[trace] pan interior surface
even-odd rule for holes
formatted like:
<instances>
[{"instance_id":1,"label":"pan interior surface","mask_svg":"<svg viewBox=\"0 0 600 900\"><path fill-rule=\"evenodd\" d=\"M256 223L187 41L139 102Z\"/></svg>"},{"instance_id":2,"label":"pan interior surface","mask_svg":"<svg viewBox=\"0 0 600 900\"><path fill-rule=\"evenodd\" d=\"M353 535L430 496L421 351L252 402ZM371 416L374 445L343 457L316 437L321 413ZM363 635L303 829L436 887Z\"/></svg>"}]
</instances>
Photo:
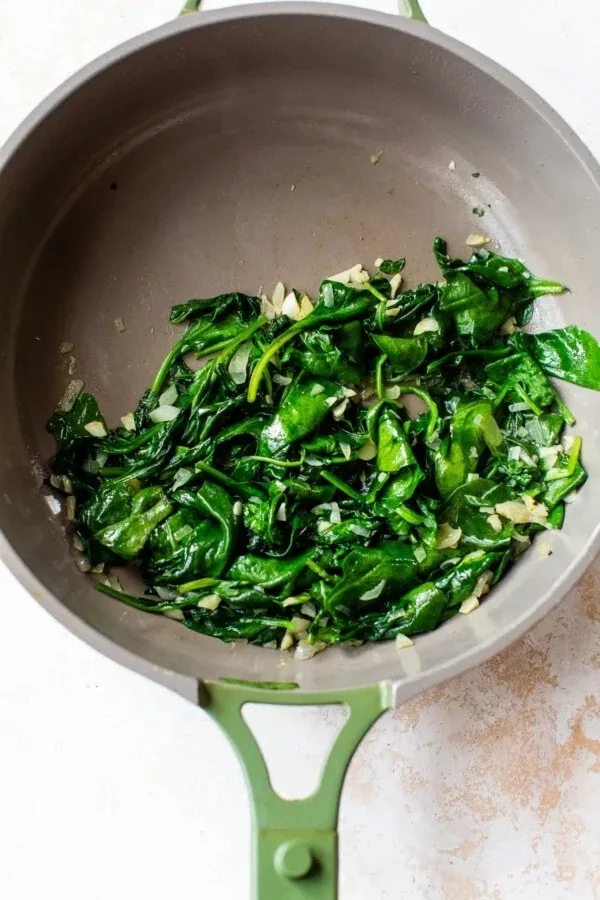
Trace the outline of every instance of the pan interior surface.
<instances>
[{"instance_id":1,"label":"pan interior surface","mask_svg":"<svg viewBox=\"0 0 600 900\"><path fill-rule=\"evenodd\" d=\"M591 481L568 511L564 531L553 536L553 555L542 562L532 551L477 611L417 640L417 648L399 655L392 644L331 650L304 664L260 648L224 645L163 618L137 612L95 592L90 580L76 571L55 501L41 485L53 445L43 426L70 379L60 343L73 341L77 376L96 394L110 424L133 408L175 338L167 317L171 304L236 288L253 293L278 281L313 292L321 277L360 262L370 267L377 256L407 256L406 284L439 278L430 250L432 236L441 233L460 256L468 232L487 233L504 253L523 257L538 274L564 281L572 293L539 301L535 327L576 323L600 336L595 283L600 216L600 193L587 156L528 91L491 64L423 26L347 10L293 8L222 13L168 27L132 43L79 75L71 89L54 96L10 151L0 178L0 238L3 249L1 349L3 452L0 462L0 521L6 539L36 579L43 598L53 597L94 631L154 665L192 676L297 681L307 690L349 687L385 678L408 679L452 667L455 662L533 620L571 581L595 542L598 518L592 499L594 480L600 478L600 399L591 392L565 387L564 396L577 418ZM116 318L123 319L127 331L117 331Z\"/></svg>"}]
</instances>

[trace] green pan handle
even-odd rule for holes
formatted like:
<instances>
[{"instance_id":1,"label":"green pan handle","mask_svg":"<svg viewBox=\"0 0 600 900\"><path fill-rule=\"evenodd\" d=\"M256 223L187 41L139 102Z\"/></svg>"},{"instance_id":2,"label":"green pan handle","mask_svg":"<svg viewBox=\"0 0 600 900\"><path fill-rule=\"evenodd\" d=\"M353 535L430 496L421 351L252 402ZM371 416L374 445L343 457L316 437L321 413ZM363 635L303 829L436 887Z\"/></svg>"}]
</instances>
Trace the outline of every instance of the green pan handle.
<instances>
[{"instance_id":1,"label":"green pan handle","mask_svg":"<svg viewBox=\"0 0 600 900\"><path fill-rule=\"evenodd\" d=\"M231 683L204 683L199 702L226 733L236 750L244 769L253 805L254 817L253 879L255 900L337 900L338 864L337 822L341 790L349 763L358 745L371 726L393 703L391 684L386 682L350 690L296 694L290 690L267 690L259 686ZM284 800L273 790L264 758L253 734L242 715L242 707L248 703L291 705L299 706L341 704L347 708L347 717L324 765L319 786L311 796L298 800Z\"/></svg>"},{"instance_id":2,"label":"green pan handle","mask_svg":"<svg viewBox=\"0 0 600 900\"><path fill-rule=\"evenodd\" d=\"M427 21L422 11L419 0L398 0L398 13L409 18L425 22ZM202 0L186 0L180 14L181 15L200 11L200 8Z\"/></svg>"}]
</instances>

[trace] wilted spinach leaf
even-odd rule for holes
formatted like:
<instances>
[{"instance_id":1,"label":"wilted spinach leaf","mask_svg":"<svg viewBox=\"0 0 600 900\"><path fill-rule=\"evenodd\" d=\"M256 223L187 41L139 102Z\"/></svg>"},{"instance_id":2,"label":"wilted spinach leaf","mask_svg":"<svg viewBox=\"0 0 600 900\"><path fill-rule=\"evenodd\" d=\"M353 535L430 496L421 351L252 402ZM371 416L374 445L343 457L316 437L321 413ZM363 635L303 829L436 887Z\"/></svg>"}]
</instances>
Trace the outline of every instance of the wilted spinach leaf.
<instances>
[{"instance_id":1,"label":"wilted spinach leaf","mask_svg":"<svg viewBox=\"0 0 600 900\"><path fill-rule=\"evenodd\" d=\"M315 303L298 291L269 301L237 291L175 305L169 320L186 326L135 409L109 430L94 398L74 382L46 426L58 444L49 482L64 498L82 569L90 569L101 591L139 610L178 618L190 629L217 638L296 650L303 658L333 643L389 640L431 630L458 613L472 611L487 589L504 575L541 528L561 528L569 495L586 481L579 437L565 433L575 420L548 379L552 376L600 389L600 345L576 325L532 336L515 329L529 320L537 297L565 290L561 284L535 277L522 262L481 249L466 261L449 256L445 242L437 237L432 248L444 280L398 291L404 259L383 259L372 277L359 266L321 283ZM148 587L140 598L117 589L114 568L133 563ZM199 369L187 362L193 356L211 356Z\"/></svg>"}]
</instances>

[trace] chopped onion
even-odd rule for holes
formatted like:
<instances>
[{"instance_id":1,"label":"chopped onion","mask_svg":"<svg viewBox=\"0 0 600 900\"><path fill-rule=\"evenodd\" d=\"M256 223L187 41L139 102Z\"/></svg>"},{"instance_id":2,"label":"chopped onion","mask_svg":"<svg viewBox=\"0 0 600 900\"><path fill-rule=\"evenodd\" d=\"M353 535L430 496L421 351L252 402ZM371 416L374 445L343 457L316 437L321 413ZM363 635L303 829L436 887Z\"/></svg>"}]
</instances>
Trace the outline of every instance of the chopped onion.
<instances>
[{"instance_id":1,"label":"chopped onion","mask_svg":"<svg viewBox=\"0 0 600 900\"><path fill-rule=\"evenodd\" d=\"M454 528L448 523L441 523L438 529L436 541L436 549L439 550L456 548L462 536L462 530L460 527Z\"/></svg>"},{"instance_id":2,"label":"chopped onion","mask_svg":"<svg viewBox=\"0 0 600 900\"><path fill-rule=\"evenodd\" d=\"M350 283L355 284L362 284L368 282L370 278L369 274L359 262L349 269L348 274Z\"/></svg>"},{"instance_id":3,"label":"chopped onion","mask_svg":"<svg viewBox=\"0 0 600 900\"><path fill-rule=\"evenodd\" d=\"M178 395L176 385L172 384L159 396L158 403L159 406L168 405L172 405L177 401Z\"/></svg>"},{"instance_id":4,"label":"chopped onion","mask_svg":"<svg viewBox=\"0 0 600 900\"><path fill-rule=\"evenodd\" d=\"M310 393L312 396L316 396L324 391L324 386L320 384L316 383L312 386Z\"/></svg>"},{"instance_id":5,"label":"chopped onion","mask_svg":"<svg viewBox=\"0 0 600 900\"><path fill-rule=\"evenodd\" d=\"M509 412L524 412L530 410L529 404L525 402L516 402L509 405Z\"/></svg>"},{"instance_id":6,"label":"chopped onion","mask_svg":"<svg viewBox=\"0 0 600 900\"><path fill-rule=\"evenodd\" d=\"M261 300L260 309L261 315L268 319L268 320L272 320L276 318L277 314L272 302L264 295L262 295Z\"/></svg>"},{"instance_id":7,"label":"chopped onion","mask_svg":"<svg viewBox=\"0 0 600 900\"><path fill-rule=\"evenodd\" d=\"M294 639L292 634L289 630L285 632L280 644L280 649L286 651L292 648L294 644Z\"/></svg>"},{"instance_id":8,"label":"chopped onion","mask_svg":"<svg viewBox=\"0 0 600 900\"><path fill-rule=\"evenodd\" d=\"M76 497L71 495L67 497L66 510L66 515L69 522L76 522Z\"/></svg>"},{"instance_id":9,"label":"chopped onion","mask_svg":"<svg viewBox=\"0 0 600 900\"><path fill-rule=\"evenodd\" d=\"M336 420L340 420L344 415L349 402L347 398L346 398L337 406L333 408L333 418Z\"/></svg>"},{"instance_id":10,"label":"chopped onion","mask_svg":"<svg viewBox=\"0 0 600 900\"><path fill-rule=\"evenodd\" d=\"M395 646L397 650L405 649L414 646L414 642L411 638L406 635L402 634L398 634L395 639Z\"/></svg>"},{"instance_id":11,"label":"chopped onion","mask_svg":"<svg viewBox=\"0 0 600 900\"><path fill-rule=\"evenodd\" d=\"M465 244L470 247L479 247L483 246L491 241L490 237L478 234L472 233L466 237Z\"/></svg>"},{"instance_id":12,"label":"chopped onion","mask_svg":"<svg viewBox=\"0 0 600 900\"><path fill-rule=\"evenodd\" d=\"M346 460L350 460L352 453L352 449L349 444L344 442L340 442L339 446L343 456Z\"/></svg>"},{"instance_id":13,"label":"chopped onion","mask_svg":"<svg viewBox=\"0 0 600 900\"><path fill-rule=\"evenodd\" d=\"M282 307L282 314L286 316L293 321L299 321L301 318L301 309L295 294L292 290L284 299Z\"/></svg>"},{"instance_id":14,"label":"chopped onion","mask_svg":"<svg viewBox=\"0 0 600 900\"><path fill-rule=\"evenodd\" d=\"M123 333L126 329L126 327L122 318L119 317L114 320L115 328L116 326L117 331Z\"/></svg>"},{"instance_id":15,"label":"chopped onion","mask_svg":"<svg viewBox=\"0 0 600 900\"><path fill-rule=\"evenodd\" d=\"M71 410L74 403L84 387L85 382L79 379L75 379L70 382L58 404L58 408L62 411L67 412Z\"/></svg>"},{"instance_id":16,"label":"chopped onion","mask_svg":"<svg viewBox=\"0 0 600 900\"><path fill-rule=\"evenodd\" d=\"M351 523L348 527L350 531L358 536L367 538L371 536L371 531L364 527L355 523Z\"/></svg>"},{"instance_id":17,"label":"chopped onion","mask_svg":"<svg viewBox=\"0 0 600 900\"><path fill-rule=\"evenodd\" d=\"M232 511L234 516L241 516L243 513L243 506L241 502L242 501L237 500L233 505Z\"/></svg>"},{"instance_id":18,"label":"chopped onion","mask_svg":"<svg viewBox=\"0 0 600 900\"><path fill-rule=\"evenodd\" d=\"M541 447L539 451L539 456L545 459L550 458L558 454L563 452L563 448L562 444L557 444L552 446L546 447Z\"/></svg>"},{"instance_id":19,"label":"chopped onion","mask_svg":"<svg viewBox=\"0 0 600 900\"><path fill-rule=\"evenodd\" d=\"M73 492L73 488L71 480L67 475L58 475L52 474L50 477L50 485L70 496Z\"/></svg>"},{"instance_id":20,"label":"chopped onion","mask_svg":"<svg viewBox=\"0 0 600 900\"><path fill-rule=\"evenodd\" d=\"M427 552L422 546L418 546L413 550L416 561L420 563L424 561L427 556Z\"/></svg>"},{"instance_id":21,"label":"chopped onion","mask_svg":"<svg viewBox=\"0 0 600 900\"><path fill-rule=\"evenodd\" d=\"M198 608L210 610L216 610L220 604L222 599L219 595L215 594L210 594L198 601L196 605Z\"/></svg>"},{"instance_id":22,"label":"chopped onion","mask_svg":"<svg viewBox=\"0 0 600 900\"><path fill-rule=\"evenodd\" d=\"M331 522L326 520L321 519L317 523L317 530L319 534L323 534L328 531L333 527Z\"/></svg>"},{"instance_id":23,"label":"chopped onion","mask_svg":"<svg viewBox=\"0 0 600 900\"><path fill-rule=\"evenodd\" d=\"M159 406L149 413L149 418L155 423L160 423L172 421L179 415L180 411L177 407L167 405L163 406Z\"/></svg>"},{"instance_id":24,"label":"chopped onion","mask_svg":"<svg viewBox=\"0 0 600 900\"><path fill-rule=\"evenodd\" d=\"M547 508L544 504L537 501L529 495L525 494L523 497L523 501L526 507L531 514L539 518L547 518L548 514Z\"/></svg>"},{"instance_id":25,"label":"chopped onion","mask_svg":"<svg viewBox=\"0 0 600 900\"><path fill-rule=\"evenodd\" d=\"M307 456L304 461L307 465L315 467L319 467L323 465L322 461L316 457L312 456Z\"/></svg>"},{"instance_id":26,"label":"chopped onion","mask_svg":"<svg viewBox=\"0 0 600 900\"><path fill-rule=\"evenodd\" d=\"M282 282L278 282L274 289L271 302L277 315L280 315L282 312L282 308L285 296L285 288Z\"/></svg>"},{"instance_id":27,"label":"chopped onion","mask_svg":"<svg viewBox=\"0 0 600 900\"><path fill-rule=\"evenodd\" d=\"M185 617L183 612L179 609L175 609L173 610L167 610L162 614L166 617L177 621L184 621Z\"/></svg>"},{"instance_id":28,"label":"chopped onion","mask_svg":"<svg viewBox=\"0 0 600 900\"><path fill-rule=\"evenodd\" d=\"M174 600L178 598L177 592L171 589L165 588L161 586L156 586L154 589L159 598L166 601Z\"/></svg>"},{"instance_id":29,"label":"chopped onion","mask_svg":"<svg viewBox=\"0 0 600 900\"><path fill-rule=\"evenodd\" d=\"M384 393L386 399L398 399L401 394L401 390L399 385L393 385L386 388Z\"/></svg>"},{"instance_id":30,"label":"chopped onion","mask_svg":"<svg viewBox=\"0 0 600 900\"><path fill-rule=\"evenodd\" d=\"M315 606L311 603L305 603L300 607L300 612L305 616L312 618L316 618L316 610Z\"/></svg>"},{"instance_id":31,"label":"chopped onion","mask_svg":"<svg viewBox=\"0 0 600 900\"><path fill-rule=\"evenodd\" d=\"M123 587L117 574L109 571L108 576L108 581L110 586L115 590L123 593Z\"/></svg>"},{"instance_id":32,"label":"chopped onion","mask_svg":"<svg viewBox=\"0 0 600 900\"><path fill-rule=\"evenodd\" d=\"M479 512L487 514L492 514L496 511L494 507L486 506L482 506L480 507L479 508Z\"/></svg>"},{"instance_id":33,"label":"chopped onion","mask_svg":"<svg viewBox=\"0 0 600 900\"><path fill-rule=\"evenodd\" d=\"M493 580L493 572L489 570L485 570L478 578L472 593L468 598L464 600L458 611L463 614L468 614L479 606L479 598L489 592L491 584Z\"/></svg>"},{"instance_id":34,"label":"chopped onion","mask_svg":"<svg viewBox=\"0 0 600 900\"><path fill-rule=\"evenodd\" d=\"M332 396L334 397L330 397L326 398L326 405L331 408L332 407L337 403L339 399L337 396Z\"/></svg>"},{"instance_id":35,"label":"chopped onion","mask_svg":"<svg viewBox=\"0 0 600 900\"><path fill-rule=\"evenodd\" d=\"M522 449L520 445L513 445L508 448L507 458L511 461L518 461L521 456Z\"/></svg>"},{"instance_id":36,"label":"chopped onion","mask_svg":"<svg viewBox=\"0 0 600 900\"><path fill-rule=\"evenodd\" d=\"M280 385L285 386L289 385L293 381L292 377L282 375L276 372L272 377L273 382Z\"/></svg>"},{"instance_id":37,"label":"chopped onion","mask_svg":"<svg viewBox=\"0 0 600 900\"><path fill-rule=\"evenodd\" d=\"M384 260L382 257L378 257L374 262L374 264L375 268L379 269L382 264L383 264Z\"/></svg>"},{"instance_id":38,"label":"chopped onion","mask_svg":"<svg viewBox=\"0 0 600 900\"><path fill-rule=\"evenodd\" d=\"M283 522L287 522L286 515L286 503L282 502L279 506L276 513L276 521Z\"/></svg>"},{"instance_id":39,"label":"chopped onion","mask_svg":"<svg viewBox=\"0 0 600 900\"><path fill-rule=\"evenodd\" d=\"M174 532L174 540L178 543L189 536L193 531L192 527L188 524L186 524L179 528Z\"/></svg>"},{"instance_id":40,"label":"chopped onion","mask_svg":"<svg viewBox=\"0 0 600 900\"><path fill-rule=\"evenodd\" d=\"M305 633L308 629L311 623L308 619L302 617L294 616L292 619L292 624L294 628L294 634L300 634Z\"/></svg>"},{"instance_id":41,"label":"chopped onion","mask_svg":"<svg viewBox=\"0 0 600 900\"><path fill-rule=\"evenodd\" d=\"M480 606L479 600L476 596L471 596L463 601L459 608L459 613L466 615L471 613Z\"/></svg>"},{"instance_id":42,"label":"chopped onion","mask_svg":"<svg viewBox=\"0 0 600 900\"><path fill-rule=\"evenodd\" d=\"M128 431L132 432L136 430L136 425L135 418L133 412L129 412L121 418L122 426Z\"/></svg>"},{"instance_id":43,"label":"chopped onion","mask_svg":"<svg viewBox=\"0 0 600 900\"><path fill-rule=\"evenodd\" d=\"M330 276L325 280L328 281L337 282L346 285L349 283L349 270L345 270L335 275ZM329 306L331 304L327 303L325 304Z\"/></svg>"},{"instance_id":44,"label":"chopped onion","mask_svg":"<svg viewBox=\"0 0 600 900\"><path fill-rule=\"evenodd\" d=\"M76 560L76 566L79 571L85 573L90 571L92 567L87 557L81 557Z\"/></svg>"},{"instance_id":45,"label":"chopped onion","mask_svg":"<svg viewBox=\"0 0 600 900\"><path fill-rule=\"evenodd\" d=\"M187 483L192 479L195 474L193 470L188 468L183 467L178 469L174 476L173 485L173 489L175 490L181 487Z\"/></svg>"},{"instance_id":46,"label":"chopped onion","mask_svg":"<svg viewBox=\"0 0 600 900\"><path fill-rule=\"evenodd\" d=\"M298 605L302 603L302 598L295 596L291 596L285 599L282 603L282 607L286 608L287 607L294 606Z\"/></svg>"},{"instance_id":47,"label":"chopped onion","mask_svg":"<svg viewBox=\"0 0 600 900\"><path fill-rule=\"evenodd\" d=\"M455 171L456 169L456 165L454 160L451 160L448 166L448 169L451 171Z\"/></svg>"},{"instance_id":48,"label":"chopped onion","mask_svg":"<svg viewBox=\"0 0 600 900\"><path fill-rule=\"evenodd\" d=\"M377 447L370 437L368 437L364 445L358 450L357 454L358 458L364 461L369 461L373 459L377 456Z\"/></svg>"},{"instance_id":49,"label":"chopped onion","mask_svg":"<svg viewBox=\"0 0 600 900\"><path fill-rule=\"evenodd\" d=\"M386 580L385 579L381 581L371 589L364 592L360 595L359 599L362 601L369 601L377 599L382 593L384 589L386 584Z\"/></svg>"},{"instance_id":50,"label":"chopped onion","mask_svg":"<svg viewBox=\"0 0 600 900\"><path fill-rule=\"evenodd\" d=\"M331 505L330 522L332 524L340 524L342 520L341 519L341 515L339 505L336 501L332 501Z\"/></svg>"},{"instance_id":51,"label":"chopped onion","mask_svg":"<svg viewBox=\"0 0 600 900\"><path fill-rule=\"evenodd\" d=\"M250 342L243 342L236 350L232 356L228 366L228 371L231 378L234 383L240 385L245 383L247 376L248 361L251 353L252 346ZM162 396L159 401L162 402Z\"/></svg>"},{"instance_id":52,"label":"chopped onion","mask_svg":"<svg viewBox=\"0 0 600 900\"><path fill-rule=\"evenodd\" d=\"M524 450L522 450L521 457L522 462L531 467L535 467L539 461L537 456L531 456Z\"/></svg>"},{"instance_id":53,"label":"chopped onion","mask_svg":"<svg viewBox=\"0 0 600 900\"><path fill-rule=\"evenodd\" d=\"M514 316L509 316L502 325L499 331L500 335L511 335L517 331L517 324L516 320Z\"/></svg>"},{"instance_id":54,"label":"chopped onion","mask_svg":"<svg viewBox=\"0 0 600 900\"><path fill-rule=\"evenodd\" d=\"M494 531L498 533L502 531L502 523L500 518L497 514L493 513L487 517L487 521Z\"/></svg>"},{"instance_id":55,"label":"chopped onion","mask_svg":"<svg viewBox=\"0 0 600 900\"><path fill-rule=\"evenodd\" d=\"M402 282L402 276L400 273L396 273L391 277L390 281L391 295L391 299L395 298Z\"/></svg>"},{"instance_id":56,"label":"chopped onion","mask_svg":"<svg viewBox=\"0 0 600 900\"><path fill-rule=\"evenodd\" d=\"M72 341L65 341L60 344L59 348L59 352L64 355L71 353L74 349L74 345Z\"/></svg>"},{"instance_id":57,"label":"chopped onion","mask_svg":"<svg viewBox=\"0 0 600 900\"><path fill-rule=\"evenodd\" d=\"M563 440L563 444L565 452L569 452L572 448L575 440L575 436L571 435L566 435Z\"/></svg>"},{"instance_id":58,"label":"chopped onion","mask_svg":"<svg viewBox=\"0 0 600 900\"><path fill-rule=\"evenodd\" d=\"M325 649L329 645L325 642L317 640L310 644L307 640L303 639L298 642L295 652L295 658L301 661L306 661L313 658L317 654Z\"/></svg>"},{"instance_id":59,"label":"chopped onion","mask_svg":"<svg viewBox=\"0 0 600 900\"><path fill-rule=\"evenodd\" d=\"M300 299L300 320L304 319L304 318L314 311L314 306L310 298L306 293L302 293Z\"/></svg>"},{"instance_id":60,"label":"chopped onion","mask_svg":"<svg viewBox=\"0 0 600 900\"><path fill-rule=\"evenodd\" d=\"M342 390L343 396L347 398L352 398L357 396L357 392L353 389L345 387L343 387Z\"/></svg>"},{"instance_id":61,"label":"chopped onion","mask_svg":"<svg viewBox=\"0 0 600 900\"><path fill-rule=\"evenodd\" d=\"M78 534L74 534L72 540L73 549L79 552L83 552L85 548L84 543L81 538Z\"/></svg>"},{"instance_id":62,"label":"chopped onion","mask_svg":"<svg viewBox=\"0 0 600 900\"><path fill-rule=\"evenodd\" d=\"M417 323L413 331L413 335L417 336L424 333L431 333L438 332L440 328L438 321L432 317L425 317Z\"/></svg>"},{"instance_id":63,"label":"chopped onion","mask_svg":"<svg viewBox=\"0 0 600 900\"><path fill-rule=\"evenodd\" d=\"M541 540L536 541L535 545L538 556L542 559L547 557L552 554L551 544L549 538L545 535Z\"/></svg>"},{"instance_id":64,"label":"chopped onion","mask_svg":"<svg viewBox=\"0 0 600 900\"><path fill-rule=\"evenodd\" d=\"M507 501L496 505L495 509L497 514L512 521L517 524L523 524L532 523L543 524L542 520L547 519L548 512L546 507L542 504L537 504L533 501L534 506L528 505L524 502L512 501Z\"/></svg>"},{"instance_id":65,"label":"chopped onion","mask_svg":"<svg viewBox=\"0 0 600 900\"><path fill-rule=\"evenodd\" d=\"M103 438L107 436L107 432L103 422L96 420L84 424L84 429L94 437L99 438Z\"/></svg>"}]
</instances>

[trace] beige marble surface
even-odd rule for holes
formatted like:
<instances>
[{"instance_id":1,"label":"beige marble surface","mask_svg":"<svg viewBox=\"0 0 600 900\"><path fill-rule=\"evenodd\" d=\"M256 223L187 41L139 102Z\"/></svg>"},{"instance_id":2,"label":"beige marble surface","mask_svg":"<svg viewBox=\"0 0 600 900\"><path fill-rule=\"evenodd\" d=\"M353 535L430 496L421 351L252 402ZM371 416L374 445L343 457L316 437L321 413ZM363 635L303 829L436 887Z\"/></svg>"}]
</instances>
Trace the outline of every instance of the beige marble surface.
<instances>
[{"instance_id":1,"label":"beige marble surface","mask_svg":"<svg viewBox=\"0 0 600 900\"><path fill-rule=\"evenodd\" d=\"M600 607L597 563L559 608L516 645L473 672L433 690L380 721L364 741L351 767L342 803L342 900L533 900L600 899ZM205 716L175 697L106 660L71 637L31 600L6 571L0 570L0 690L0 894L8 900L29 900L36 895L65 900L129 900L133 897L221 900L248 898L248 812L241 775L230 747ZM600 156L599 63L594 3L579 2L577 16L564 3L505 0L473 6L442 0L422 0L432 22L511 67L556 106ZM86 61L121 40L171 17L178 7L172 0L97 0L93 3L0 0L0 141L46 92ZM277 778L308 787L322 749L332 740L337 724L334 713L307 710L291 719L264 714L258 724Z\"/></svg>"}]
</instances>

